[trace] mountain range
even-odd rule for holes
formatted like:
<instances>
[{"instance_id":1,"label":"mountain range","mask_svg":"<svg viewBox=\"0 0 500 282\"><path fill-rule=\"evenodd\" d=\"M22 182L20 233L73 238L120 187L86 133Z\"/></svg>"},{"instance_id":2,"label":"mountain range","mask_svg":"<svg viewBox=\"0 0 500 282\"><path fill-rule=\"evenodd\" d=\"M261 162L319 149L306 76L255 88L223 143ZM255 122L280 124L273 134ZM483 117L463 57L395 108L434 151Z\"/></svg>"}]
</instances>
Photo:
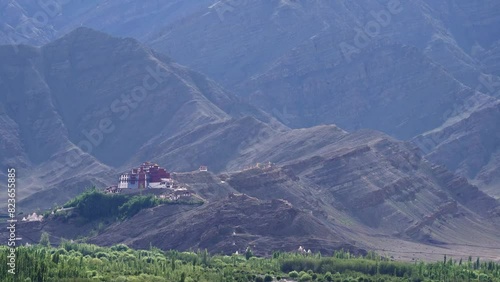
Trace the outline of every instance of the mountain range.
<instances>
[{"instance_id":1,"label":"mountain range","mask_svg":"<svg viewBox=\"0 0 500 282\"><path fill-rule=\"evenodd\" d=\"M163 248L207 248L213 251L234 251L232 244L255 245L258 252L279 248L291 250L298 245L322 246L324 252L343 246L357 252L374 249L402 256L423 247L439 256L447 248L460 255L476 251L498 260L488 247L499 245L500 152L498 83L500 74L498 66L500 18L495 12L500 4L494 1L473 2L448 0L437 3L427 0L405 1L390 0L336 1L183 1L56 1L53 6L41 6L39 2L13 0L0 2L0 43L0 63L0 159L3 167L15 166L19 173L19 199L23 213L46 209L65 202L90 186L102 187L115 184L119 173L150 159L175 172L190 172L205 164L211 172L199 182L197 173L187 173L182 181L221 192L204 195L208 204L182 211L186 216L175 217L181 208L159 207L144 211L129 220L109 226L91 241L101 244L127 243L145 249L150 241ZM29 229L35 239L45 227L58 237L73 236L60 230L68 227L55 222ZM127 237L129 227L145 221L148 232ZM282 233L268 231L269 227L283 224L291 227ZM267 161L274 164L270 169L248 168ZM261 218L263 227L248 223ZM168 238L161 235L174 227ZM249 216L248 209L261 212Z\"/></svg>"}]
</instances>

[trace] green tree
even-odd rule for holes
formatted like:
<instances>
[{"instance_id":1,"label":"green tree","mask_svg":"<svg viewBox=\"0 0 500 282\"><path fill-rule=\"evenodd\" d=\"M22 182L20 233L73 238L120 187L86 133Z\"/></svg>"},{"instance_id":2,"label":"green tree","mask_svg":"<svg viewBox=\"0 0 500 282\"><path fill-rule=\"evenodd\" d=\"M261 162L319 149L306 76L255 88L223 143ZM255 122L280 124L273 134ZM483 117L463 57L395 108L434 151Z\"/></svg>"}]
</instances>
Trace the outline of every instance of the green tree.
<instances>
[{"instance_id":1,"label":"green tree","mask_svg":"<svg viewBox=\"0 0 500 282\"><path fill-rule=\"evenodd\" d=\"M182 272L181 275L180 282L185 282L186 276L185 272Z\"/></svg>"},{"instance_id":2,"label":"green tree","mask_svg":"<svg viewBox=\"0 0 500 282\"><path fill-rule=\"evenodd\" d=\"M59 257L60 259L59 254L59 252L58 254L57 252L53 254L52 257L52 262L56 263L57 265L59 262Z\"/></svg>"},{"instance_id":3,"label":"green tree","mask_svg":"<svg viewBox=\"0 0 500 282\"><path fill-rule=\"evenodd\" d=\"M247 247L246 251L245 252L245 257L247 260L251 258L252 256L253 258L253 253L251 249L249 248L251 247Z\"/></svg>"},{"instance_id":4,"label":"green tree","mask_svg":"<svg viewBox=\"0 0 500 282\"><path fill-rule=\"evenodd\" d=\"M42 232L40 239L39 244L46 247L50 247L50 243L49 234L46 232Z\"/></svg>"}]
</instances>

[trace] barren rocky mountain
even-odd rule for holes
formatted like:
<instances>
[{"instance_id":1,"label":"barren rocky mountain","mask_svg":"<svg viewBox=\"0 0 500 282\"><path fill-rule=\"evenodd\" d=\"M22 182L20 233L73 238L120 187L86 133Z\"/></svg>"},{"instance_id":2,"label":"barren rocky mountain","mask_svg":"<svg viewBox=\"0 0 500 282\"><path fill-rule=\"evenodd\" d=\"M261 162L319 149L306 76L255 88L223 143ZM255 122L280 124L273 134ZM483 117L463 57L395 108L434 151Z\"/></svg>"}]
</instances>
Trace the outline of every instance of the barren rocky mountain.
<instances>
[{"instance_id":1,"label":"barren rocky mountain","mask_svg":"<svg viewBox=\"0 0 500 282\"><path fill-rule=\"evenodd\" d=\"M83 189L80 180L88 186L88 179L94 179L93 183L105 184L115 180L114 169L128 161L144 144L162 136L172 137L182 133L186 133L200 126L237 119L246 113L251 113L257 118L273 124L268 115L240 102L215 83L200 74L174 63L169 59L143 46L134 40L114 38L108 35L85 28L81 28L64 37L40 48L21 46L2 46L0 53L3 62L0 67L1 109L2 149L0 155L4 166L14 166L27 174L19 174L21 183L26 187L20 194L21 199L42 189L54 188L77 192ZM40 205L47 204L40 195L36 195L32 202L39 200ZM63 197L56 200L67 199L68 195L52 193ZM74 183L75 189L64 186L69 183ZM182 155L176 161L182 162Z\"/></svg>"},{"instance_id":2,"label":"barren rocky mountain","mask_svg":"<svg viewBox=\"0 0 500 282\"><path fill-rule=\"evenodd\" d=\"M146 159L161 163L178 171L189 171L197 169L201 165L208 165L211 171L218 172L233 168L232 163L246 152L254 150L256 146L265 140L277 137L276 134L289 130L282 125L277 127L260 121L253 117L249 116L228 120L224 122L210 124L206 126L196 128L178 135L173 136L171 135L161 136L145 144L131 159L128 165L139 163L144 159ZM241 168L243 163L248 163L248 160L244 162L236 161L236 167Z\"/></svg>"},{"instance_id":3,"label":"barren rocky mountain","mask_svg":"<svg viewBox=\"0 0 500 282\"><path fill-rule=\"evenodd\" d=\"M359 52L349 63L345 61L338 55L318 63L328 51L311 60L300 55L308 52L312 45L306 45L280 59L277 65L261 75L255 77L242 87L249 91L249 100L270 112L276 112L283 122L293 127L308 127L317 124L327 124L334 123L348 130L364 128L377 129L402 139L407 139L436 127L443 123L446 118L445 113L452 111L454 105L473 95L474 91L456 80L444 69L422 54L416 48L389 42L374 42ZM381 66L391 65L390 69Z\"/></svg>"},{"instance_id":4,"label":"barren rocky mountain","mask_svg":"<svg viewBox=\"0 0 500 282\"><path fill-rule=\"evenodd\" d=\"M474 88L482 71L489 72L488 63L481 61L480 54L494 52L496 44L500 38L498 31L499 18L496 12L499 4L493 0L474 2L459 0L449 0L437 2L428 0L410 1L383 0L344 1L246 1L240 2L218 1L181 1L177 0L161 1L54 1L52 5L24 0L0 1L3 14L0 21L3 31L3 43L31 43L42 45L80 26L87 26L119 36L130 36L151 44L160 51L166 52L176 60L200 70L228 86L236 84L264 71L285 53L321 34L331 38L331 44L325 47L335 52L344 53L340 43L346 43L357 49L362 49L371 39L386 38L415 47L443 66L464 84ZM311 51L306 56L315 56Z\"/></svg>"},{"instance_id":5,"label":"barren rocky mountain","mask_svg":"<svg viewBox=\"0 0 500 282\"><path fill-rule=\"evenodd\" d=\"M93 154L106 163L116 166L122 163L146 141L163 132L168 132L172 135L189 128L194 128L200 125L229 118L227 114L216 106L213 102L222 104L231 99L225 92L214 83L203 81L204 77L192 75L190 71L143 47L135 40L114 38L88 29L79 29L72 33L43 47L46 71L45 78L53 90L53 95L65 124L68 128L70 138L76 143L82 140L95 141L91 149ZM101 142L91 139L99 139L98 129L103 136ZM122 141L126 135L127 142Z\"/></svg>"},{"instance_id":6,"label":"barren rocky mountain","mask_svg":"<svg viewBox=\"0 0 500 282\"><path fill-rule=\"evenodd\" d=\"M499 4L493 0L474 2L458 0L434 1L381 1L377 0L351 1L244 1L240 2L180 1L173 0L160 2L112 1L101 3L95 1L65 2L51 8L57 12L48 16L48 25L36 25L29 42L40 45L81 25L88 26L117 35L137 38L181 63L206 74L239 95L248 96L248 100L291 127L304 127L334 123L348 130L363 128L377 129L398 138L409 139L440 126L448 117L453 105L462 103L476 91L498 97L498 74L497 65L500 19L496 13ZM5 1L1 4L9 11L3 19L4 27L12 28L33 20L37 12L49 13L47 8L30 1Z\"/></svg>"},{"instance_id":7,"label":"barren rocky mountain","mask_svg":"<svg viewBox=\"0 0 500 282\"><path fill-rule=\"evenodd\" d=\"M157 30L189 15L201 7L205 8L213 3L209 0L198 0L139 1L97 1L93 0L87 1L71 1L63 0L47 1L1 0L0 4L0 44L15 44L26 43L40 46L50 42L80 26L90 27L119 36L127 36L142 39L146 38Z\"/></svg>"},{"instance_id":8,"label":"barren rocky mountain","mask_svg":"<svg viewBox=\"0 0 500 282\"><path fill-rule=\"evenodd\" d=\"M316 245L325 253L344 247L351 249L356 252L357 248L348 244L347 239L330 229L306 211L302 211L293 207L284 200L263 201L243 195L231 195L224 199L194 210L185 212L180 216L176 213L168 211L169 207L160 207L141 213L129 221L113 225L102 234L95 237L92 241L99 244L116 244L120 242L139 248L147 248L150 243L166 249L207 249L213 252L233 253L236 251L243 252L246 246L252 246L260 255L270 255L272 249L294 250L301 245L309 246ZM147 233L138 229L136 234L130 234L130 225L145 224L155 224L156 228Z\"/></svg>"},{"instance_id":9,"label":"barren rocky mountain","mask_svg":"<svg viewBox=\"0 0 500 282\"><path fill-rule=\"evenodd\" d=\"M500 168L499 155L499 146L500 142L499 129L500 112L499 111L500 104L498 100L493 101L486 97L479 95L472 98L466 103L458 108L458 115L451 118L440 127L416 137L413 141L427 154L426 158L430 160L443 165L463 176L468 178L491 194L496 197L500 197L500 190L498 186L499 181L498 174Z\"/></svg>"},{"instance_id":10,"label":"barren rocky mountain","mask_svg":"<svg viewBox=\"0 0 500 282\"><path fill-rule=\"evenodd\" d=\"M498 1L432 0L399 1L395 0L329 1L322 0L188 1L72 1L61 4L52 15L38 1L0 0L0 43L12 45L0 45L0 164L18 169L18 210L26 213L61 205L90 186L102 188L116 183L119 173L148 160L172 170L174 179L193 190L204 205L174 204L145 209L123 221L87 222L50 217L46 221L21 223L20 236L33 243L47 230L55 240L88 236L91 242L104 245L124 243L136 248L199 249L229 253L243 250L250 245L259 254L267 255L271 250L296 250L300 244L315 251L330 252L341 247L362 253L370 249L402 258L476 255L497 261L500 243L500 183L499 86L500 22ZM47 24L39 24L41 12L46 14ZM208 166L209 172L196 172L201 165ZM22 27L31 27L29 35Z\"/></svg>"},{"instance_id":11,"label":"barren rocky mountain","mask_svg":"<svg viewBox=\"0 0 500 282\"><path fill-rule=\"evenodd\" d=\"M259 167L216 175L204 172L174 174L174 179L185 184L205 199L205 204L199 207L173 205L144 210L129 220L116 223L99 231L99 235L91 238L91 242L106 245L121 243L140 248L148 248L150 244L165 249L175 248L181 250L207 248L211 251L229 253L242 250L249 245L259 254L264 255L276 249L293 251L300 245L315 251L330 252L341 247L356 252L373 249L401 259L424 258L438 258L444 253L457 257L480 254L483 258L498 259L494 254L499 250L491 247L499 244L497 235L499 220L498 202L479 191L465 180L452 174L442 167L435 166L422 159L411 145L397 142L382 134L362 132L351 135L332 127L309 132L290 132L286 137L301 135L310 137L297 141L297 145L322 131L332 140L329 148L319 149L299 160L286 161L285 150L277 154L285 162L284 166ZM55 244L62 238L74 238L98 229L98 222L82 226L76 223L50 219L46 222L23 223L20 229L27 242L35 242L42 231L49 231ZM274 153L281 148L291 148L294 142L270 148ZM227 197L233 193L243 193L247 195ZM277 224L287 227L275 232ZM311 142L310 147L322 147ZM270 154L263 151L262 156Z\"/></svg>"},{"instance_id":12,"label":"barren rocky mountain","mask_svg":"<svg viewBox=\"0 0 500 282\"><path fill-rule=\"evenodd\" d=\"M498 8L498 3L491 1L471 4L464 1L449 0L438 3L431 1L375 1L371 0L359 1L274 1L255 1L229 4L219 0L212 10L200 10L197 15L171 25L151 41L154 47L165 52L180 62L201 70L229 86L259 74L275 64L276 60L305 42L311 41L315 43L318 36L326 36L330 39L322 45L317 44L315 48L328 50L332 53L338 53L347 58L364 48L370 41L385 38L418 48L422 52L446 68L454 76L465 84L474 88L483 69L471 53L474 46L480 49L489 50L494 42L499 39L498 28L499 20L495 12ZM315 52L299 53L307 60L315 56ZM273 46L268 47L266 42L272 42ZM232 71L224 72L229 67Z\"/></svg>"},{"instance_id":13,"label":"barren rocky mountain","mask_svg":"<svg viewBox=\"0 0 500 282\"><path fill-rule=\"evenodd\" d=\"M405 259L438 257L445 253L458 257L476 253L491 259L496 259L497 248L487 248L499 245L500 203L442 166L434 165L421 156L419 150L412 144L398 141L382 133L373 131L346 132L335 126L321 126L307 129L297 129L277 133L271 138L263 140L234 163L241 165L248 164L247 168L230 170L217 175L207 172L175 173L172 177L202 197L205 203L200 206L167 205L144 210L128 220L114 223L100 230L98 235L92 235L91 242L107 245L123 243L140 248L148 248L150 243L164 249L175 248L181 250L207 248L211 251L229 253L242 250L249 245L260 254L267 254L274 249L293 250L302 245L315 251L327 252L342 247L357 252L374 249ZM50 231L55 239L75 237L68 227L75 223L49 219L46 223L26 223L22 228L29 238L37 238L42 230ZM96 228L94 224L78 227L81 234ZM255 162L261 160L261 164L255 167Z\"/></svg>"},{"instance_id":14,"label":"barren rocky mountain","mask_svg":"<svg viewBox=\"0 0 500 282\"><path fill-rule=\"evenodd\" d=\"M17 169L20 183L24 188L17 193L20 199L46 188L58 186L69 178L74 180L65 187L70 194L81 192L84 186L92 183L101 184L105 183L102 177L113 170L101 163L91 155L86 154L74 146L70 139L62 118L55 106L51 91L44 78L43 63L40 50L33 47L19 46L18 53L14 54L15 50L9 46L2 46L0 52L3 61L0 67L0 93L1 123L1 162L4 167L13 167ZM7 195L2 195L2 200Z\"/></svg>"}]
</instances>

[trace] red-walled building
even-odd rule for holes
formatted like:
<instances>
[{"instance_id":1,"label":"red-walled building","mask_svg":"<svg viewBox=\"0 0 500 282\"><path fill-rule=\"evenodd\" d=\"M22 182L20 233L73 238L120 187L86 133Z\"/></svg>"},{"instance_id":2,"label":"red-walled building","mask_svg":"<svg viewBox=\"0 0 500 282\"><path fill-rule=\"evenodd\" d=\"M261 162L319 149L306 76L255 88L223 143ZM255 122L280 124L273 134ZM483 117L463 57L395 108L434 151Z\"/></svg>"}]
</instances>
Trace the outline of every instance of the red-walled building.
<instances>
[{"instance_id":1,"label":"red-walled building","mask_svg":"<svg viewBox=\"0 0 500 282\"><path fill-rule=\"evenodd\" d=\"M121 175L119 181L118 188L124 189L128 189L161 188L167 188L171 186L172 182L169 172L165 169L158 166L158 164L154 164L149 162L144 162L140 167L132 169L130 172Z\"/></svg>"}]
</instances>

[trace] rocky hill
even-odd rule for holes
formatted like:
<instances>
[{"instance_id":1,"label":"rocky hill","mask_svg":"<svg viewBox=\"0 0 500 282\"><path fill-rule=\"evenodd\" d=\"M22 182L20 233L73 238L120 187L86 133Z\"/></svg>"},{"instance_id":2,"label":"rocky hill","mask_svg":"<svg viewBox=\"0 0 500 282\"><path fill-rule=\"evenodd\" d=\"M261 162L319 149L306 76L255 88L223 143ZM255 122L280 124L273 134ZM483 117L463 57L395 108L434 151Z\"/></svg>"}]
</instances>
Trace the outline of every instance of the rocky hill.
<instances>
[{"instance_id":1,"label":"rocky hill","mask_svg":"<svg viewBox=\"0 0 500 282\"><path fill-rule=\"evenodd\" d=\"M107 245L122 243L138 248L148 248L152 245L164 249L190 250L207 249L213 252L231 253L244 251L248 245L259 255L270 255L273 250L295 251L300 245L315 252L331 253L335 249L343 248L355 253L362 253L374 249L400 259L424 258L433 259L446 254L456 257L481 254L482 258L495 259L496 248L487 248L498 244L497 230L499 222L498 203L482 194L462 180L457 179L441 168L433 168L427 176L437 178L426 185L407 186L413 179L383 186L375 183L369 188L355 190L359 197L344 197L347 188L332 187L299 171L304 164L300 163L294 166L257 168L216 176L207 172L185 173L173 176L180 181L184 181L192 191L205 197L205 204L198 206L178 204L174 205L165 205L143 210L131 218L123 221L115 221L111 218L93 222L83 221L71 216L67 219L63 216L46 218L43 222L22 222L19 229L24 242L34 243L43 231L51 233L51 242L57 244L62 238L77 239L82 236L89 236L92 243ZM456 187L462 195L456 195L454 190L439 190L436 183Z\"/></svg>"},{"instance_id":2,"label":"rocky hill","mask_svg":"<svg viewBox=\"0 0 500 282\"><path fill-rule=\"evenodd\" d=\"M100 244L111 245L119 242L140 248L146 248L151 244L167 249L207 249L212 252L234 253L236 251L243 252L247 246L251 246L259 255L271 255L273 249L279 249L293 251L301 245L310 246L322 246L317 249L326 253L342 247L349 247L345 238L334 232L308 213L295 208L283 200L263 201L243 195L231 195L225 199L220 200L203 207L180 214L169 212L166 207L159 207L155 209L142 212L129 221L113 225L102 234L92 238L92 242ZM135 234L130 234L130 225L148 224L152 222L156 227L148 232L140 227ZM350 249L356 252L356 248L351 245Z\"/></svg>"},{"instance_id":3,"label":"rocky hill","mask_svg":"<svg viewBox=\"0 0 500 282\"><path fill-rule=\"evenodd\" d=\"M415 138L413 142L419 146L427 154L426 158L430 160L443 165L463 176L468 178L492 195L496 197L500 197L500 190L498 186L499 181L498 174L500 168L499 155L499 149L500 139L498 126L498 121L500 118L500 103L480 96L476 96L467 103L461 107L465 110L459 112L460 114L450 119L440 127L436 129L425 133Z\"/></svg>"},{"instance_id":4,"label":"rocky hill","mask_svg":"<svg viewBox=\"0 0 500 282\"><path fill-rule=\"evenodd\" d=\"M323 126L309 129L300 129L282 133L256 146L256 150L247 154L248 166L239 170L229 171L216 175L209 172L175 173L172 177L206 200L203 206L166 205L144 210L128 220L103 225L97 235L90 233L98 224L74 227L91 236L90 242L107 245L123 243L140 248L148 248L150 244L166 249L174 248L181 250L206 248L214 252L230 253L243 250L250 245L258 254L270 254L271 250L294 250L301 245L314 251L329 252L336 248L348 248L355 252L374 249L404 259L421 258L438 258L444 253L457 257L471 254L494 259L497 249L491 247L499 244L500 208L499 202L480 191L465 179L425 160L413 144L398 141L379 132L367 131L348 133L334 126ZM21 229L34 239L44 230L49 231L55 238L75 236L66 232L72 224L49 219L46 223L25 223ZM249 164L258 159L262 160L259 165Z\"/></svg>"}]
</instances>

